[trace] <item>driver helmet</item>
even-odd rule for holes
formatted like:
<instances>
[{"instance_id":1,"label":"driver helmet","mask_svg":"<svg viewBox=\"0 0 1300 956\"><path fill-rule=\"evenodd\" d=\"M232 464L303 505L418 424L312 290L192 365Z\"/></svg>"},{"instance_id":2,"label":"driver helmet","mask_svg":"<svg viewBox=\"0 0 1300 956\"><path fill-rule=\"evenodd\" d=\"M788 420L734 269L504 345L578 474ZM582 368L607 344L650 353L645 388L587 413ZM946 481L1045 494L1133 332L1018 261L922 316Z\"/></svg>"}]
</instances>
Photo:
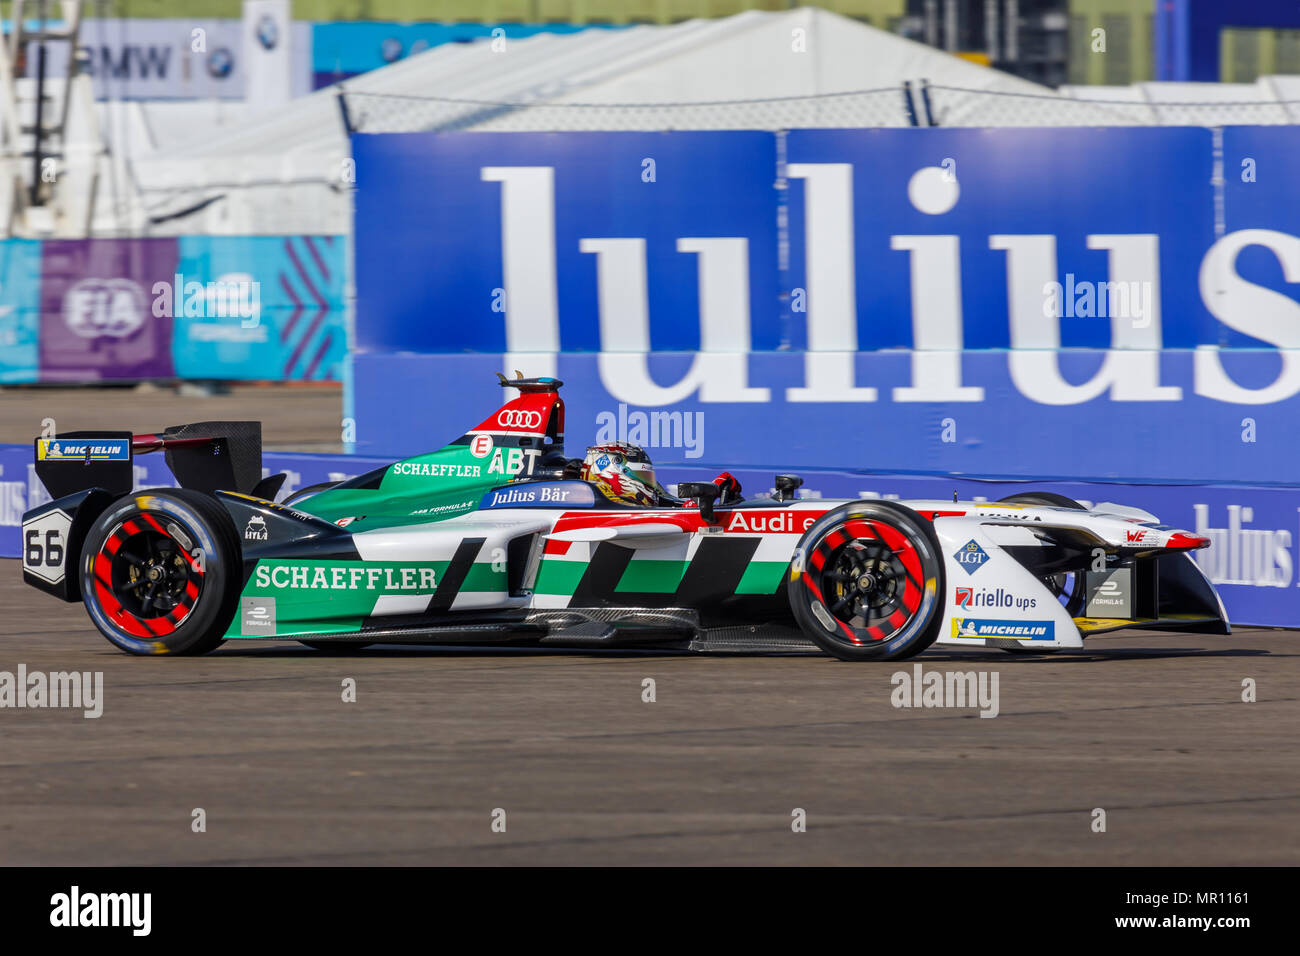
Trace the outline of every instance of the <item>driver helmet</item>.
<instances>
[{"instance_id":1,"label":"driver helmet","mask_svg":"<svg viewBox=\"0 0 1300 956\"><path fill-rule=\"evenodd\" d=\"M649 457L641 447L625 442L611 442L588 447L581 471L582 480L592 483L609 498L622 503L654 506L663 491L656 482L654 467Z\"/></svg>"}]
</instances>

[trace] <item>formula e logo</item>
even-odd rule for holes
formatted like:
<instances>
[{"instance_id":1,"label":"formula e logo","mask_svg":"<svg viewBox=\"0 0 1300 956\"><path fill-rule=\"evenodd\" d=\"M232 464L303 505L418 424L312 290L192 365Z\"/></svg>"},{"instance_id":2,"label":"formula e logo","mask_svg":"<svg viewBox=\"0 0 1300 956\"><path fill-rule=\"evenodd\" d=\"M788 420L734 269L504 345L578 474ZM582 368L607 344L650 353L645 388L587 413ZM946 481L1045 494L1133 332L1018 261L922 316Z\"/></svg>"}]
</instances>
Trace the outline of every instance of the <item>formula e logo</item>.
<instances>
[{"instance_id":1,"label":"formula e logo","mask_svg":"<svg viewBox=\"0 0 1300 956\"><path fill-rule=\"evenodd\" d=\"M472 455L477 458L484 458L491 454L494 447L494 443L491 435L485 434L479 434L474 437L470 444L470 450Z\"/></svg>"},{"instance_id":2,"label":"formula e logo","mask_svg":"<svg viewBox=\"0 0 1300 956\"><path fill-rule=\"evenodd\" d=\"M498 424L505 428L537 429L541 426L542 418L541 413L535 410L513 409L507 409L500 411L497 417Z\"/></svg>"},{"instance_id":3,"label":"formula e logo","mask_svg":"<svg viewBox=\"0 0 1300 956\"><path fill-rule=\"evenodd\" d=\"M276 599L272 597L243 597L241 601L241 634L249 635L275 636L277 628Z\"/></svg>"},{"instance_id":4,"label":"formula e logo","mask_svg":"<svg viewBox=\"0 0 1300 956\"><path fill-rule=\"evenodd\" d=\"M988 560L988 555L975 540L971 539L952 556L962 568L969 574L973 574L977 572L984 562Z\"/></svg>"}]
</instances>

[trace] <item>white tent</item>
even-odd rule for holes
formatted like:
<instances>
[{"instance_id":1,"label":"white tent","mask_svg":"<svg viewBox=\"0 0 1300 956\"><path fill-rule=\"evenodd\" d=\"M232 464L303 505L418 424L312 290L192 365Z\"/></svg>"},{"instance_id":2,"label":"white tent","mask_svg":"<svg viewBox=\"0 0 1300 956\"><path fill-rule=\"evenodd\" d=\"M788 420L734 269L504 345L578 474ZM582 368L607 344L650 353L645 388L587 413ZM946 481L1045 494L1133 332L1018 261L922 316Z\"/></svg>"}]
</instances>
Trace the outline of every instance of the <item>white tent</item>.
<instances>
[{"instance_id":1,"label":"white tent","mask_svg":"<svg viewBox=\"0 0 1300 956\"><path fill-rule=\"evenodd\" d=\"M1053 91L818 8L803 8L781 13L746 12L728 18L511 40L444 45L348 81L346 99L351 126L364 131L435 129L453 130L692 129L904 126L927 122L921 81L964 93L944 101L945 125L968 125L978 118L981 95L1065 106L1075 122L1106 123L1107 109L1066 100ZM331 88L306 96L237 130L206 137L186 147L162 150L132 163L132 178L140 190L136 226L157 233L342 233L350 229L347 178L349 148L339 94ZM904 82L914 84L911 108L902 91Z\"/></svg>"},{"instance_id":2,"label":"white tent","mask_svg":"<svg viewBox=\"0 0 1300 956\"><path fill-rule=\"evenodd\" d=\"M93 202L92 231L97 235L345 233L350 229L348 125L363 132L418 130L606 130L847 128L918 125L1006 126L1276 123L1300 120L1300 77L1264 77L1255 84L1138 84L1132 87L1067 87L1057 92L818 8L777 13L751 11L723 19L443 45L347 81L345 98L333 87L254 118L238 104L191 102L98 104L80 120L70 119L70 136L84 154L98 152L96 183L78 185L75 174L60 182L81 209Z\"/></svg>"}]
</instances>

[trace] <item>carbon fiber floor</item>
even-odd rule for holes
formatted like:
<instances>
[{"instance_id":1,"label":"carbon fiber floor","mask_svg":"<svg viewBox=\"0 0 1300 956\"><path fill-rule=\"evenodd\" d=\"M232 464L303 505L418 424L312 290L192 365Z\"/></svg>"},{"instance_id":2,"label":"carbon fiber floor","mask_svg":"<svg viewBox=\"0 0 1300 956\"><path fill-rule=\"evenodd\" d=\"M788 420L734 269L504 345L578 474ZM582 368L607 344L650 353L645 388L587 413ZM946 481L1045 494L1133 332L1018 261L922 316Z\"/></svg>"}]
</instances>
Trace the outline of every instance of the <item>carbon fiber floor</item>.
<instances>
[{"instance_id":1,"label":"carbon fiber floor","mask_svg":"<svg viewBox=\"0 0 1300 956\"><path fill-rule=\"evenodd\" d=\"M79 606L63 605L20 585L17 561L0 561L0 671L103 671L103 716L87 720L76 710L0 709L0 864L470 864L645 863L720 864L1294 864L1300 861L1300 702L1300 635L1251 629L1227 638L1145 633L1095 638L1088 653L1033 659L999 653L931 651L904 666L844 664L814 656L728 657L372 648L353 658L331 657L294 645L229 645L205 659L135 659L118 653L92 630ZM999 675L999 715L981 720L974 709L899 709L891 705L891 674L934 671L982 671ZM1242 702L1243 679L1256 681L1258 702ZM806 811L807 832L791 831L795 808ZM1105 810L1106 833L1093 832L1095 807ZM192 832L194 810L205 811L206 832ZM341 700L346 679L355 680L356 703ZM645 680L654 680L655 702L643 702ZM504 811L505 833L491 827L497 810Z\"/></svg>"}]
</instances>

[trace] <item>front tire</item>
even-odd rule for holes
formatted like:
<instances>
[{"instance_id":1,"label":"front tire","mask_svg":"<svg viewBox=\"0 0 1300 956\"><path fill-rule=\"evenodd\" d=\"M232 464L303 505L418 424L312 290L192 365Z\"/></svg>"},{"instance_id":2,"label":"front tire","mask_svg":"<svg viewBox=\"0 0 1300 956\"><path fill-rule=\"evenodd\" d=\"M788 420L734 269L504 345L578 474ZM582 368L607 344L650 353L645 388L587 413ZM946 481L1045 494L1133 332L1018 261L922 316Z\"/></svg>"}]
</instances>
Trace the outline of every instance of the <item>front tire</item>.
<instances>
[{"instance_id":1,"label":"front tire","mask_svg":"<svg viewBox=\"0 0 1300 956\"><path fill-rule=\"evenodd\" d=\"M235 613L239 595L239 542L231 517L212 496L185 489L154 489L124 496L111 504L90 528L81 556L82 598L93 622L109 641L126 652L141 655L205 653L220 645Z\"/></svg>"},{"instance_id":2,"label":"front tire","mask_svg":"<svg viewBox=\"0 0 1300 956\"><path fill-rule=\"evenodd\" d=\"M792 562L788 590L792 611L803 632L823 650L844 661L898 660L920 653L937 639L942 620L945 573L938 539L931 524L911 509L891 501L867 501L840 506L824 515L803 535Z\"/></svg>"}]
</instances>

